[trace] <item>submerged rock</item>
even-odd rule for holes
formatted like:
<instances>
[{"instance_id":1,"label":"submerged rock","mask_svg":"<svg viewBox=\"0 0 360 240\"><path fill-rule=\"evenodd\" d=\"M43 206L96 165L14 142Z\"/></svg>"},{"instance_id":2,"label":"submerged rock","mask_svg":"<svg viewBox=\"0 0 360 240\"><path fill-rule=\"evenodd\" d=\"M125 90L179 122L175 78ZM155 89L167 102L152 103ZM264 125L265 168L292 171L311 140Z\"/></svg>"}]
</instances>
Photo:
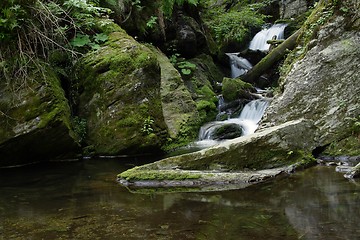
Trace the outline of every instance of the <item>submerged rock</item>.
<instances>
[{"instance_id":1,"label":"submerged rock","mask_svg":"<svg viewBox=\"0 0 360 240\"><path fill-rule=\"evenodd\" d=\"M78 139L73 130L70 115L70 109L59 79L50 69L46 69L44 64L43 72L33 73L20 83L15 78L13 83L6 84L4 80L0 82L0 166L10 166L26 164L41 161L45 161L56 158L73 157L79 149Z\"/></svg>"},{"instance_id":2,"label":"submerged rock","mask_svg":"<svg viewBox=\"0 0 360 240\"><path fill-rule=\"evenodd\" d=\"M352 179L355 178L359 178L360 176L360 163L359 163L343 176L346 178Z\"/></svg>"}]
</instances>

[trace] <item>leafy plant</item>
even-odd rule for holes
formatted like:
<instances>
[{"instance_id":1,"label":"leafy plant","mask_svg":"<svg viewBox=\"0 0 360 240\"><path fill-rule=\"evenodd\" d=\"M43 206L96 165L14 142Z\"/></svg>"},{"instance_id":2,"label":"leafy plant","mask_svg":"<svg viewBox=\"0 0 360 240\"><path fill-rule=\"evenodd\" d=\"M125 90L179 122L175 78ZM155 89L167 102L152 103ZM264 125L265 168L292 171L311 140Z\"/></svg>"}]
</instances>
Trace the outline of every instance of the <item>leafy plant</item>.
<instances>
[{"instance_id":1,"label":"leafy plant","mask_svg":"<svg viewBox=\"0 0 360 240\"><path fill-rule=\"evenodd\" d=\"M182 74L186 75L190 75L196 68L196 65L187 61L182 61L178 63L177 66L180 70Z\"/></svg>"},{"instance_id":2,"label":"leafy plant","mask_svg":"<svg viewBox=\"0 0 360 240\"><path fill-rule=\"evenodd\" d=\"M260 28L264 23L265 15L260 14L248 7L244 7L239 11L234 10L229 12L219 13L214 20L209 21L209 27L211 28L214 35L215 39L218 43L235 41L240 43L250 37L251 29Z\"/></svg>"},{"instance_id":3,"label":"leafy plant","mask_svg":"<svg viewBox=\"0 0 360 240\"><path fill-rule=\"evenodd\" d=\"M104 42L108 39L108 36L106 34L102 33L94 35L91 36L86 34L78 34L72 39L70 43L73 47L78 48L89 47L93 50L97 50L100 48L100 44Z\"/></svg>"},{"instance_id":4,"label":"leafy plant","mask_svg":"<svg viewBox=\"0 0 360 240\"><path fill-rule=\"evenodd\" d=\"M0 77L9 82L21 84L29 77L29 69L42 72L45 71L43 64L39 64L39 59L48 63L49 53L58 50L65 52L70 55L74 59L80 54L75 49L84 46L89 46L89 49L97 49L99 43L103 42L106 37L102 35L94 35L92 27L95 23L95 17L99 17L110 13L108 9L98 7L86 0L68 0L56 1L34 0L2 0L0 4L0 40L2 44L0 46L0 62L4 67L0 69ZM74 38L70 44L68 40Z\"/></svg>"},{"instance_id":5,"label":"leafy plant","mask_svg":"<svg viewBox=\"0 0 360 240\"><path fill-rule=\"evenodd\" d=\"M157 22L158 17L154 16L151 16L149 20L146 24L147 27L151 29L155 27L154 26L158 23Z\"/></svg>"},{"instance_id":6,"label":"leafy plant","mask_svg":"<svg viewBox=\"0 0 360 240\"><path fill-rule=\"evenodd\" d=\"M87 132L87 123L86 119L81 118L76 116L73 120L73 124L75 133L79 136L80 140L80 142L83 142L85 140Z\"/></svg>"},{"instance_id":7,"label":"leafy plant","mask_svg":"<svg viewBox=\"0 0 360 240\"><path fill-rule=\"evenodd\" d=\"M181 74L187 76L191 75L196 68L196 65L190 62L185 60L185 59L180 57L180 54L176 53L172 54L169 59L172 64L179 70Z\"/></svg>"},{"instance_id":8,"label":"leafy plant","mask_svg":"<svg viewBox=\"0 0 360 240\"><path fill-rule=\"evenodd\" d=\"M143 125L141 129L142 132L148 135L154 132L153 126L154 122L154 121L149 115L144 121Z\"/></svg>"}]
</instances>

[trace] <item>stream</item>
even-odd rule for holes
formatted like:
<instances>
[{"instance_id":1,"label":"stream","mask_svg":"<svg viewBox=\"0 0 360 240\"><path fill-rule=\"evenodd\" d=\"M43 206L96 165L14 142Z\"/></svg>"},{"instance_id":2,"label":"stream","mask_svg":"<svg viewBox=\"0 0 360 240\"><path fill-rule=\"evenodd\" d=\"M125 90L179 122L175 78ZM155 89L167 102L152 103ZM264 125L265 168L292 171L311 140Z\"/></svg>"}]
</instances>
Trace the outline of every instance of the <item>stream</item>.
<instances>
[{"instance_id":1,"label":"stream","mask_svg":"<svg viewBox=\"0 0 360 240\"><path fill-rule=\"evenodd\" d=\"M143 164L139 159L95 159L76 162L55 162L43 164L37 164L20 168L0 169L0 239L152 239L287 239L359 239L360 233L358 226L360 219L360 182L353 182L343 178L342 173L335 172L335 167L327 166L318 166L243 189L219 192L186 192L150 193L146 194L132 193L116 182L116 174L131 167L130 163Z\"/></svg>"}]
</instances>

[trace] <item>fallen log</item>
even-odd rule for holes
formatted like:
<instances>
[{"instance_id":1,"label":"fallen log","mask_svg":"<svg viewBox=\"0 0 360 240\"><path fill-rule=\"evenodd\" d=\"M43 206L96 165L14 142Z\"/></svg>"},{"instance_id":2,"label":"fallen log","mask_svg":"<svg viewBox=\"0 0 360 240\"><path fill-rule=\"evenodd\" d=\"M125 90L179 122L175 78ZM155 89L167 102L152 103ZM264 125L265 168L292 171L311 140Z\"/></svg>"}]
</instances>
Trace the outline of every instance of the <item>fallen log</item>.
<instances>
[{"instance_id":1,"label":"fallen log","mask_svg":"<svg viewBox=\"0 0 360 240\"><path fill-rule=\"evenodd\" d=\"M282 58L286 54L287 50L291 50L294 49L297 43L296 41L298 37L300 34L300 30L298 30L289 37L275 48L258 63L244 75L240 77L243 81L251 83L256 83L257 79L267 70L271 67Z\"/></svg>"}]
</instances>

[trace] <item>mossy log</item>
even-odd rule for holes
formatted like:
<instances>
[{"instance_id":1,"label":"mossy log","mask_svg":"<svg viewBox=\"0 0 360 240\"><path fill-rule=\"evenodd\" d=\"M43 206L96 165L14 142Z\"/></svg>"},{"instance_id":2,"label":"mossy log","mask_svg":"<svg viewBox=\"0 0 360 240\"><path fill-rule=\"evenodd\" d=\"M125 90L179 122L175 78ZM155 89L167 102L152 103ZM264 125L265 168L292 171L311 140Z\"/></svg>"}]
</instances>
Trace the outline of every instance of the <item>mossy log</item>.
<instances>
[{"instance_id":1,"label":"mossy log","mask_svg":"<svg viewBox=\"0 0 360 240\"><path fill-rule=\"evenodd\" d=\"M300 31L298 30L288 38L282 43L274 49L258 63L249 71L244 75L240 77L242 80L250 83L254 83L263 73L271 67L277 62L286 54L287 50L291 50L295 48L297 39L300 34Z\"/></svg>"}]
</instances>

